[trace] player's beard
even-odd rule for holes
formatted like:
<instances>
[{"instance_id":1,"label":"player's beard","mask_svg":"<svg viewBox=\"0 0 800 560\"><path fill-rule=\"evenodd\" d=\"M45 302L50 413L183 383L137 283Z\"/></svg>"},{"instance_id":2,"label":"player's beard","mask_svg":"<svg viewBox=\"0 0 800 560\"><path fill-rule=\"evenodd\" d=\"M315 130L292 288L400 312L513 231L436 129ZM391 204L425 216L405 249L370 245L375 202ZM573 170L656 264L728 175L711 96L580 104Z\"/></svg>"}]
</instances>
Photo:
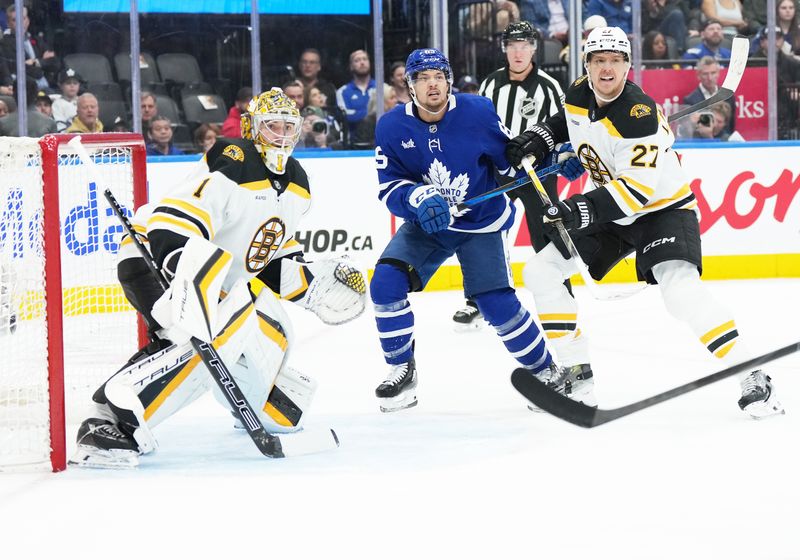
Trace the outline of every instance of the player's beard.
<instances>
[{"instance_id":1,"label":"player's beard","mask_svg":"<svg viewBox=\"0 0 800 560\"><path fill-rule=\"evenodd\" d=\"M431 113L437 113L441 111L448 101L447 88L443 92L437 89L438 95L433 99L430 98L430 92L427 93L425 102L420 101L421 107Z\"/></svg>"}]
</instances>

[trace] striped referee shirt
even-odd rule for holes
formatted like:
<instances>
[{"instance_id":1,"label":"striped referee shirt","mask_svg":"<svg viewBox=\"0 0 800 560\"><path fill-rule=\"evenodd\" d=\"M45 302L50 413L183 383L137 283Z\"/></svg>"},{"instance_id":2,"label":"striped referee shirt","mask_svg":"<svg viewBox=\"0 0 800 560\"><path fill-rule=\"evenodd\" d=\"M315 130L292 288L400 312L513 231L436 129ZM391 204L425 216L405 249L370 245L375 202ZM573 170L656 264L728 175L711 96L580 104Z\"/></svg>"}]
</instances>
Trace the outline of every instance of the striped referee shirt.
<instances>
[{"instance_id":1,"label":"striped referee shirt","mask_svg":"<svg viewBox=\"0 0 800 560\"><path fill-rule=\"evenodd\" d=\"M509 128L513 136L517 136L531 125L557 113L563 104L564 94L561 87L557 81L536 66L523 81L511 81L507 67L500 68L489 75L482 83L478 93L491 99L494 106L503 123Z\"/></svg>"}]
</instances>

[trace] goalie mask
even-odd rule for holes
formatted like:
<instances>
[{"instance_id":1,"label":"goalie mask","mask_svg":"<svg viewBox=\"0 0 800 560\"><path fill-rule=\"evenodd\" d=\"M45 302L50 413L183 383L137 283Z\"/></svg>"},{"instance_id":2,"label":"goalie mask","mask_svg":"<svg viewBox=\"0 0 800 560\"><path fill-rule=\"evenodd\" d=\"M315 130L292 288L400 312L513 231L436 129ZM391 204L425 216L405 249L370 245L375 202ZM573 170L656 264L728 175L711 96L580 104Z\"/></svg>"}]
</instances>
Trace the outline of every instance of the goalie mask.
<instances>
[{"instance_id":1,"label":"goalie mask","mask_svg":"<svg viewBox=\"0 0 800 560\"><path fill-rule=\"evenodd\" d=\"M281 174L285 172L288 159L301 135L303 120L294 102L279 88L274 88L251 99L246 112L241 117L241 127L242 137L252 141L260 153L267 168L274 173Z\"/></svg>"}]
</instances>

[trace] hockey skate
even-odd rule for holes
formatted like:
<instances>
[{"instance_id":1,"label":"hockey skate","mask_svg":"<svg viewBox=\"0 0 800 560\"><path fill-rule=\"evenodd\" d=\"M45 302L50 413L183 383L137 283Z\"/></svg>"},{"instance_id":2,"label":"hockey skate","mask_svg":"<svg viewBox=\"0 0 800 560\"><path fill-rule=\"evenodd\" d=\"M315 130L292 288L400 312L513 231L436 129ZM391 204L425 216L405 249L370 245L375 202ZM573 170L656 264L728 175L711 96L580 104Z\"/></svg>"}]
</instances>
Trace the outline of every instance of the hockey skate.
<instances>
[{"instance_id":1,"label":"hockey skate","mask_svg":"<svg viewBox=\"0 0 800 560\"><path fill-rule=\"evenodd\" d=\"M784 414L785 412L781 404L774 395L774 389L770 377L761 370L755 370L748 375L741 383L742 391L742 395L738 402L740 409L748 414L752 417L758 419L773 415Z\"/></svg>"},{"instance_id":2,"label":"hockey skate","mask_svg":"<svg viewBox=\"0 0 800 560\"><path fill-rule=\"evenodd\" d=\"M537 378L553 390L573 400L592 407L597 407L597 401L594 392L594 382L592 368L589 363L559 367L553 362L549 368L537 374ZM530 403L527 408L535 412L542 412L542 410Z\"/></svg>"},{"instance_id":3,"label":"hockey skate","mask_svg":"<svg viewBox=\"0 0 800 560\"><path fill-rule=\"evenodd\" d=\"M119 426L107 420L95 418L89 418L82 423L78 431L77 440L77 449L73 458L69 460L69 465L82 467L119 469L124 468L133 468L138 466L140 450L133 437L124 432Z\"/></svg>"},{"instance_id":4,"label":"hockey skate","mask_svg":"<svg viewBox=\"0 0 800 560\"><path fill-rule=\"evenodd\" d=\"M417 373L413 355L407 363L392 365L389 373L385 380L376 388L375 393L380 402L380 411L385 412L392 412L417 406L416 388L417 384Z\"/></svg>"},{"instance_id":5,"label":"hockey skate","mask_svg":"<svg viewBox=\"0 0 800 560\"><path fill-rule=\"evenodd\" d=\"M465 332L480 329L485 322L482 314L475 303L471 300L467 300L465 307L456 311L453 317L454 329L457 332Z\"/></svg>"}]
</instances>

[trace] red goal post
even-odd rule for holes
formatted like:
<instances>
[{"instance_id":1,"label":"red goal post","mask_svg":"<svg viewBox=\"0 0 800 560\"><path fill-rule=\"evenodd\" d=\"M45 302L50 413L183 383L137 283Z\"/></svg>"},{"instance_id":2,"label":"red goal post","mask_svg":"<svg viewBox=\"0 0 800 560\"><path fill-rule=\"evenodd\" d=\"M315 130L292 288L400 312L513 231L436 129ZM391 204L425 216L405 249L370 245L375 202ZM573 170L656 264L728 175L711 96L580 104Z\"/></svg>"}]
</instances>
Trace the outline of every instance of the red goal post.
<instances>
[{"instance_id":1,"label":"red goal post","mask_svg":"<svg viewBox=\"0 0 800 560\"><path fill-rule=\"evenodd\" d=\"M20 138L0 138L0 353L5 364L0 371L0 471L45 467L57 472L66 468L67 424L79 421L90 409L92 392L127 360L146 338L142 322L127 302L116 278L116 256L123 231L101 193L109 187L130 215L147 200L146 155L142 135L128 133L81 134L81 141L95 163L95 170L89 169L69 144L73 134L46 135L40 139Z\"/></svg>"}]
</instances>

